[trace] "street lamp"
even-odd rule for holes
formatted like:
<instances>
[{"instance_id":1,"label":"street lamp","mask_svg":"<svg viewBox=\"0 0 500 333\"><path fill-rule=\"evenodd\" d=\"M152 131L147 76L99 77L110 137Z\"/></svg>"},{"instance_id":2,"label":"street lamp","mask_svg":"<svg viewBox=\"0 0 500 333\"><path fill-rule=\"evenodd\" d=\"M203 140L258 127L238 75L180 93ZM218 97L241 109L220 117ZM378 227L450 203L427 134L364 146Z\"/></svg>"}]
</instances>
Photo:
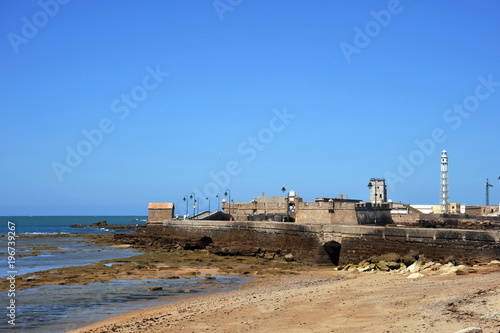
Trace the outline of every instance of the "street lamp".
<instances>
[{"instance_id":1,"label":"street lamp","mask_svg":"<svg viewBox=\"0 0 500 333\"><path fill-rule=\"evenodd\" d=\"M193 199L193 216L197 215L196 214L195 212L196 204L197 201L194 193L191 193L190 198Z\"/></svg>"},{"instance_id":2,"label":"street lamp","mask_svg":"<svg viewBox=\"0 0 500 333\"><path fill-rule=\"evenodd\" d=\"M225 191L224 196L228 196L228 206L229 204L228 209L228 213L231 214L231 194L229 189L225 189L227 190Z\"/></svg>"},{"instance_id":3,"label":"street lamp","mask_svg":"<svg viewBox=\"0 0 500 333\"><path fill-rule=\"evenodd\" d=\"M220 211L220 205L219 194L216 195L217 203L217 211Z\"/></svg>"},{"instance_id":4,"label":"street lamp","mask_svg":"<svg viewBox=\"0 0 500 333\"><path fill-rule=\"evenodd\" d=\"M184 196L183 201L187 202L186 203L186 218L188 215L188 196L186 196L188 195Z\"/></svg>"},{"instance_id":5,"label":"street lamp","mask_svg":"<svg viewBox=\"0 0 500 333\"><path fill-rule=\"evenodd\" d=\"M377 187L375 184L374 199L375 197L374 206L374 224L377 225ZM368 187L370 190L370 197L371 195L371 190L374 185L373 186L372 181L370 181L369 185L368 183Z\"/></svg>"},{"instance_id":6,"label":"street lamp","mask_svg":"<svg viewBox=\"0 0 500 333\"><path fill-rule=\"evenodd\" d=\"M210 198L208 197L206 197L206 200L208 200L208 211L210 212L211 211L210 204Z\"/></svg>"}]
</instances>

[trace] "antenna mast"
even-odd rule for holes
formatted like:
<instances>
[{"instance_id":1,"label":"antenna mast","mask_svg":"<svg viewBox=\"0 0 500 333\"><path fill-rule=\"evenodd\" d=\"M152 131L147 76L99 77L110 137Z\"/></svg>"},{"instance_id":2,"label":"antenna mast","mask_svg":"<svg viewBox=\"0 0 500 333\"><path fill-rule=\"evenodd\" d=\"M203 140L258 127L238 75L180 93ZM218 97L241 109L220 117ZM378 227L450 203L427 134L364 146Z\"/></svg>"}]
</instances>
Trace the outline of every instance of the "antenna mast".
<instances>
[{"instance_id":1,"label":"antenna mast","mask_svg":"<svg viewBox=\"0 0 500 333\"><path fill-rule=\"evenodd\" d=\"M445 214L449 212L448 208L449 204L448 199L449 201L448 192L448 159L446 150L442 150L441 161L441 198L440 203L441 213Z\"/></svg>"}]
</instances>

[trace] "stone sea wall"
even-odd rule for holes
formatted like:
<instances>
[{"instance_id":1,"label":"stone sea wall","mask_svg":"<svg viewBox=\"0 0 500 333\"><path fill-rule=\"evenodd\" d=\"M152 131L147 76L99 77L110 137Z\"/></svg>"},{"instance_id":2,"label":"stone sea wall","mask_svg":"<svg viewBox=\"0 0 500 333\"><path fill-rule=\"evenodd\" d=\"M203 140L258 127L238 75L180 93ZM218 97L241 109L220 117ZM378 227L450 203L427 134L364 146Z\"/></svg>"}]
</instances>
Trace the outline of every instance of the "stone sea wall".
<instances>
[{"instance_id":1,"label":"stone sea wall","mask_svg":"<svg viewBox=\"0 0 500 333\"><path fill-rule=\"evenodd\" d=\"M373 256L392 252L404 255L410 252L422 254L431 260L444 262L452 260L458 263L473 263L500 259L500 230L474 230L430 228L382 227L381 226L301 224L277 222L196 221L173 220L160 223L148 224L147 230L156 233L165 233L175 236L193 238L210 237L216 245L245 245L267 249L279 250L292 253L295 259L302 262L325 264L340 264L355 263Z\"/></svg>"}]
</instances>

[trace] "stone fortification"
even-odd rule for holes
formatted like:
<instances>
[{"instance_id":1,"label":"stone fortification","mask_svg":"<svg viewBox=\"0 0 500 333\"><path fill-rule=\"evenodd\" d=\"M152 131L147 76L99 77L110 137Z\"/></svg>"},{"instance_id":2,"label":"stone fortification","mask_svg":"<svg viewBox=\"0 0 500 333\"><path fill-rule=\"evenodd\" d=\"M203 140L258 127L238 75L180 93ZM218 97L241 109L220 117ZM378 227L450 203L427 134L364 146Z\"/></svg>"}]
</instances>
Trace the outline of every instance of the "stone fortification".
<instances>
[{"instance_id":1,"label":"stone fortification","mask_svg":"<svg viewBox=\"0 0 500 333\"><path fill-rule=\"evenodd\" d=\"M364 224L371 224L384 225L392 223L390 212L390 205L387 203L364 203L360 200L346 199L341 195L337 198L316 198L315 202L305 202L298 196L294 194L293 196L275 197L268 197L262 196L245 203L239 202L234 203L224 202L222 207L225 213L231 214L236 221L256 221L295 222L299 224L347 224L351 225Z\"/></svg>"},{"instance_id":2,"label":"stone fortification","mask_svg":"<svg viewBox=\"0 0 500 333\"><path fill-rule=\"evenodd\" d=\"M385 227L354 225L307 224L263 222L215 221L184 221L170 220L163 223L149 224L147 230L156 233L167 233L173 236L196 238L210 237L215 245L236 244L276 249L292 253L295 259L303 262L327 264L340 264L355 263L373 256L392 252L404 255L410 252L422 254L431 260L444 262L452 260L458 263L472 263L500 259L500 230L472 230L425 228Z\"/></svg>"},{"instance_id":3,"label":"stone fortification","mask_svg":"<svg viewBox=\"0 0 500 333\"><path fill-rule=\"evenodd\" d=\"M168 219L172 219L174 216L174 210L175 208L173 203L150 203L148 206L148 222L160 222Z\"/></svg>"},{"instance_id":4,"label":"stone fortification","mask_svg":"<svg viewBox=\"0 0 500 333\"><path fill-rule=\"evenodd\" d=\"M480 229L493 229L500 230L500 216L482 216L463 214L408 214L396 215L392 215L393 224L403 226L438 227L443 228Z\"/></svg>"}]
</instances>

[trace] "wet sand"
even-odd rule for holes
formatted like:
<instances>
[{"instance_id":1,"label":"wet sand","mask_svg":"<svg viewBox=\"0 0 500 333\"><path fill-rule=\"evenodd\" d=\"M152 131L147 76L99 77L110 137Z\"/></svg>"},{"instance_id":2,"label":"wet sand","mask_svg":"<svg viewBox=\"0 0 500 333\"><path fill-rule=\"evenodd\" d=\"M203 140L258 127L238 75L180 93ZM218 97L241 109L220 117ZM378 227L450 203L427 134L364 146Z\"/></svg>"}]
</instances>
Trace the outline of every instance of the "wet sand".
<instances>
[{"instance_id":1,"label":"wet sand","mask_svg":"<svg viewBox=\"0 0 500 333\"><path fill-rule=\"evenodd\" d=\"M498 269L480 269L475 274L463 275L428 276L418 279L408 279L406 275L379 273L356 273L326 269L316 270L295 275L263 278L234 291L197 298L128 313L72 332L76 333L131 332L415 332L453 332L473 326L481 327L485 333L500 331L500 273Z\"/></svg>"}]
</instances>

